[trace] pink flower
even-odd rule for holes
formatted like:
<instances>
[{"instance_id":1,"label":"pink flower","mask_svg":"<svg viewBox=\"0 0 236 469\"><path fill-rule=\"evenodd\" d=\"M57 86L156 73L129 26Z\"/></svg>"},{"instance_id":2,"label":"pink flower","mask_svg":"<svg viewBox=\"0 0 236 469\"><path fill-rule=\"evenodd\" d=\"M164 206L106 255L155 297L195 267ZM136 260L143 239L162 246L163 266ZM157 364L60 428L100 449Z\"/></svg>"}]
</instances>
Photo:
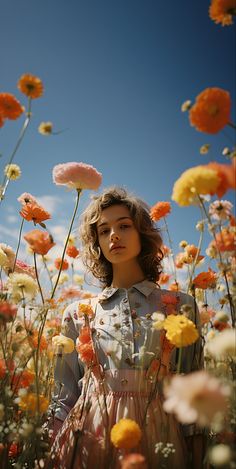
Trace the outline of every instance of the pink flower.
<instances>
[{"instance_id":1,"label":"pink flower","mask_svg":"<svg viewBox=\"0 0 236 469\"><path fill-rule=\"evenodd\" d=\"M35 279L36 278L35 269L34 267L29 265L22 261L17 259L16 262L15 268L15 272L19 273L23 273L27 274L33 278Z\"/></svg>"},{"instance_id":2,"label":"pink flower","mask_svg":"<svg viewBox=\"0 0 236 469\"><path fill-rule=\"evenodd\" d=\"M86 189L97 190L102 182L102 176L93 166L80 162L67 162L69 163L59 164L53 167L53 181L58 185L65 185L72 189Z\"/></svg>"},{"instance_id":3,"label":"pink flower","mask_svg":"<svg viewBox=\"0 0 236 469\"><path fill-rule=\"evenodd\" d=\"M184 424L196 423L202 426L210 425L218 413L222 415L227 412L227 399L230 394L230 390L228 386L224 385L216 378L212 376L205 371L198 371L184 376L176 375L164 389L165 400L163 406L164 410L168 413L174 413L178 421Z\"/></svg>"},{"instance_id":4,"label":"pink flower","mask_svg":"<svg viewBox=\"0 0 236 469\"><path fill-rule=\"evenodd\" d=\"M24 205L28 203L37 203L37 202L36 198L29 193L25 192L26 193L22 193L21 196L19 196L17 200L22 204Z\"/></svg>"},{"instance_id":5,"label":"pink flower","mask_svg":"<svg viewBox=\"0 0 236 469\"><path fill-rule=\"evenodd\" d=\"M229 201L225 200L217 200L210 204L209 209L209 213L212 217L213 218L217 220L225 220L229 218L232 214L233 205Z\"/></svg>"},{"instance_id":6,"label":"pink flower","mask_svg":"<svg viewBox=\"0 0 236 469\"><path fill-rule=\"evenodd\" d=\"M66 299L81 298L81 290L76 287L77 286L72 285L63 289L60 295L61 299L66 300Z\"/></svg>"}]
</instances>

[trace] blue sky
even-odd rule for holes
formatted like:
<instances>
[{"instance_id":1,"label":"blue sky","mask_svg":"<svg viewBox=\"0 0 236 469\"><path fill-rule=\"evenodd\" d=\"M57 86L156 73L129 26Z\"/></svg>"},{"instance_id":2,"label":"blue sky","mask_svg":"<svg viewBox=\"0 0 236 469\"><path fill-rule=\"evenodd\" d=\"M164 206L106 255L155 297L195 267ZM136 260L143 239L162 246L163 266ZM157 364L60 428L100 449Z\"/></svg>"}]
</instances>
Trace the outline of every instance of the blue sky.
<instances>
[{"instance_id":1,"label":"blue sky","mask_svg":"<svg viewBox=\"0 0 236 469\"><path fill-rule=\"evenodd\" d=\"M209 2L205 0L173 2L154 0L43 0L39 3L31 0L1 0L0 58L1 67L0 82L0 91L13 93L26 105L25 99L16 88L17 81L22 74L28 72L39 76L44 84L45 92L42 98L33 102L33 115L31 124L15 159L22 169L22 178L11 184L1 208L0 221L0 240L14 246L20 221L18 217L19 203L15 200L24 191L30 192L43 201L45 207L52 211L53 218L47 225L59 239L63 239L70 215L73 211L74 195L52 184L52 169L55 164L70 161L82 161L93 165L104 175L102 188L115 184L125 186L152 206L159 200L170 200L174 182L186 168L211 161L225 162L221 153L224 146L232 146L235 141L233 130L228 128L213 136L198 132L188 124L188 116L180 111L181 103L187 99L193 100L197 94L207 87L217 86L229 91L235 103L235 29L214 24L208 15ZM186 239L191 243L197 243L198 235L194 228L199 216L197 208L180 208L173 202L171 215L168 220L170 232L176 250L180 239ZM22 118L15 122L8 121L1 130L0 151L3 155L0 160L0 172L4 168L23 122ZM53 121L55 131L67 129L57 136L43 137L38 133L37 128L41 121ZM205 143L211 143L211 149L208 155L199 155L199 147ZM88 202L90 193L86 191L82 196L80 211ZM233 201L233 193L227 193L227 198Z\"/></svg>"}]
</instances>

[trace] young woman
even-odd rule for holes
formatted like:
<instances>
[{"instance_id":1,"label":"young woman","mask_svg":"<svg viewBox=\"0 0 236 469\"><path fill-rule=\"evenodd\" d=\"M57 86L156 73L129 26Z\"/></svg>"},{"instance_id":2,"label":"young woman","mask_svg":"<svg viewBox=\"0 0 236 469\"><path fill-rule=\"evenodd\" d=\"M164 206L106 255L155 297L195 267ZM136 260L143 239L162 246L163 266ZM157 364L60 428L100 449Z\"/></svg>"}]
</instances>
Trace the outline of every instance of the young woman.
<instances>
[{"instance_id":1,"label":"young woman","mask_svg":"<svg viewBox=\"0 0 236 469\"><path fill-rule=\"evenodd\" d=\"M164 332L153 328L152 313L157 312L168 313L168 303L179 313L182 305L189 305L189 317L198 325L198 313L192 297L180 292L169 292L158 287L158 280L161 270L162 253L161 249L162 241L158 231L150 217L148 208L145 203L129 194L123 189L114 187L105 191L93 200L84 213L80 231L85 265L92 274L100 280L103 290L98 297L86 302L93 307L93 312L84 306L85 300L74 303L65 310L63 321L64 335L77 342L77 350L58 359L55 373L58 384L58 393L55 397L55 411L53 419L54 436L57 432L50 456L50 467L65 469L94 468L103 469L124 467L185 469L189 463L186 441L198 441L197 430L194 425L180 426L172 415L165 413L163 409L162 385L164 377L176 371L177 354L166 338ZM124 418L134 420L141 428L142 436L138 444L127 452L141 453L145 458L145 462L138 466L125 466L124 451L114 446L109 438L112 426ZM201 367L201 345L199 340L193 346L184 347L181 372L188 373ZM162 447L169 448L168 457L156 448L157 443L163 443ZM192 467L202 467L194 456L190 463Z\"/></svg>"}]
</instances>

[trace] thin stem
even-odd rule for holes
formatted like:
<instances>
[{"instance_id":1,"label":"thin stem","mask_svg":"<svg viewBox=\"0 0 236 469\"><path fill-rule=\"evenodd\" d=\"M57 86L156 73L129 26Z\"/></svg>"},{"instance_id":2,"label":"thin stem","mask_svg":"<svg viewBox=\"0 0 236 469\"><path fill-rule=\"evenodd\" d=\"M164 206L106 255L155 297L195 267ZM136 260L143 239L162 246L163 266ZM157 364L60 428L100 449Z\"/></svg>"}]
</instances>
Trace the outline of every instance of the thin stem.
<instances>
[{"instance_id":1,"label":"thin stem","mask_svg":"<svg viewBox=\"0 0 236 469\"><path fill-rule=\"evenodd\" d=\"M168 241L170 246L171 252L172 266L174 277L175 282L177 285L177 273L175 263L173 257L173 244L170 235L167 222L166 219L166 217L163 217L164 219L165 228L167 233Z\"/></svg>"},{"instance_id":2,"label":"thin stem","mask_svg":"<svg viewBox=\"0 0 236 469\"><path fill-rule=\"evenodd\" d=\"M43 305L44 303L44 299L41 287L39 280L38 272L37 268L36 255L34 251L33 255L34 259L34 263L36 278L40 293L42 301Z\"/></svg>"},{"instance_id":3,"label":"thin stem","mask_svg":"<svg viewBox=\"0 0 236 469\"><path fill-rule=\"evenodd\" d=\"M228 122L228 125L231 127L235 130L236 130L236 125L234 123L230 122Z\"/></svg>"},{"instance_id":4,"label":"thin stem","mask_svg":"<svg viewBox=\"0 0 236 469\"><path fill-rule=\"evenodd\" d=\"M18 241L15 257L13 268L12 272L13 271L14 272L16 264L18 253L20 245L22 232L23 227L25 219L23 217L22 219L19 232Z\"/></svg>"},{"instance_id":5,"label":"thin stem","mask_svg":"<svg viewBox=\"0 0 236 469\"><path fill-rule=\"evenodd\" d=\"M64 247L62 256L61 261L60 267L56 281L51 295L51 299L53 298L58 284L62 268L63 262L65 255L66 250L69 240L73 225L75 217L77 212L80 196L82 190L81 189L77 189L77 195L76 202L70 225L66 241Z\"/></svg>"},{"instance_id":6,"label":"thin stem","mask_svg":"<svg viewBox=\"0 0 236 469\"><path fill-rule=\"evenodd\" d=\"M53 288L52 278L51 277L46 261L44 255L42 255L42 258L44 266L48 274L50 280L51 288Z\"/></svg>"}]
</instances>

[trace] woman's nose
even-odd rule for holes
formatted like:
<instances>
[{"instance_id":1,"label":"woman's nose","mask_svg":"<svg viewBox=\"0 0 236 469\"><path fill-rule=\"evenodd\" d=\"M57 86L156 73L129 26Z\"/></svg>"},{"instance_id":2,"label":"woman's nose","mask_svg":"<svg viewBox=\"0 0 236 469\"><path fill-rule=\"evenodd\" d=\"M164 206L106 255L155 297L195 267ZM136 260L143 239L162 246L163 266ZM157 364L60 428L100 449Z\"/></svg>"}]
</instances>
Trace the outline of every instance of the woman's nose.
<instances>
[{"instance_id":1,"label":"woman's nose","mask_svg":"<svg viewBox=\"0 0 236 469\"><path fill-rule=\"evenodd\" d=\"M118 241L120 238L118 234L114 232L112 232L111 235L111 241Z\"/></svg>"}]
</instances>

